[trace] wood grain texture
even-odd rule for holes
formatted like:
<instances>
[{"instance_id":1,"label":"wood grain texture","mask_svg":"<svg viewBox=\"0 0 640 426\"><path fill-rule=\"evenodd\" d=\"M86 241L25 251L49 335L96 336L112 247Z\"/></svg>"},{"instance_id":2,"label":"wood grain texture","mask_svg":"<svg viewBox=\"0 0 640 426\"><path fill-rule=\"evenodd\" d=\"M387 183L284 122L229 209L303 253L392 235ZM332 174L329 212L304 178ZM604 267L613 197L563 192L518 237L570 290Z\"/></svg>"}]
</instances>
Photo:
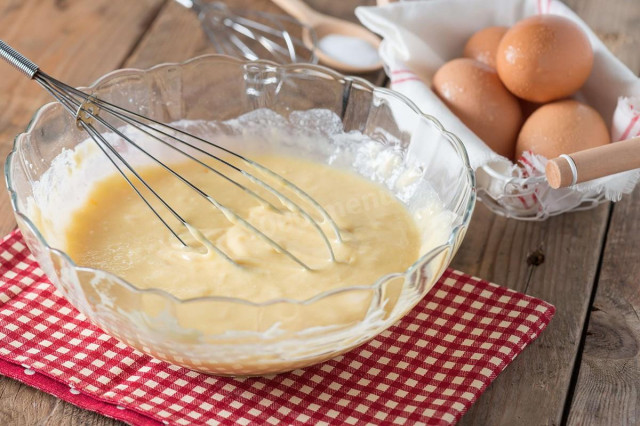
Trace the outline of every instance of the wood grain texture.
<instances>
[{"instance_id":1,"label":"wood grain texture","mask_svg":"<svg viewBox=\"0 0 640 426\"><path fill-rule=\"evenodd\" d=\"M43 393L35 389L5 377L0 380L0 424L5 425L32 425L40 422L43 423L55 412L57 407L61 402L53 396Z\"/></svg>"},{"instance_id":2,"label":"wood grain texture","mask_svg":"<svg viewBox=\"0 0 640 426\"><path fill-rule=\"evenodd\" d=\"M43 70L72 85L85 85L107 72L118 68L147 28L149 20L154 18L163 0L148 0L132 2L124 0L69 1L5 0L0 3L0 37L39 65ZM0 104L4 106L0 116L0 158L4 159L11 148L14 136L25 128L30 118L39 106L52 100L44 90L2 61L0 68ZM4 235L15 226L6 191L0 191L0 235Z\"/></svg>"},{"instance_id":3,"label":"wood grain texture","mask_svg":"<svg viewBox=\"0 0 640 426\"><path fill-rule=\"evenodd\" d=\"M567 423L571 425L640 425L640 238L640 215L640 188L636 188L632 196L625 196L621 202L615 204L608 233L597 290L590 315L582 356ZM636 2L613 2L601 19L613 24L595 29L610 47L636 74L640 73L640 56L637 51L640 40L640 4ZM582 3L576 6L578 13L584 13L594 6Z\"/></svg>"},{"instance_id":4,"label":"wood grain texture","mask_svg":"<svg viewBox=\"0 0 640 426\"><path fill-rule=\"evenodd\" d=\"M215 52L199 27L200 23L194 13L171 1L156 0L134 1L121 0L110 2L106 0L86 2L55 2L63 9L52 11L57 7L51 2L37 11L36 17L29 16L36 7L37 0L28 2L0 0L0 37L31 57L50 73L75 85L87 84L106 72L122 66L145 68L164 62L180 62L202 54ZM77 407L0 375L0 425L101 426L115 426L123 423ZM38 87L4 64L0 64L0 101L10 106L0 117L0 157L4 158L10 149L10 141L15 134L22 130L37 107L48 100ZM355 21L353 10L360 4L375 4L374 0L345 0L336 8L337 3L330 0L317 0L309 3L325 13ZM5 192L0 190L0 236L5 234L16 225ZM232 0L227 3L234 7L246 7L278 13L282 12L268 0ZM362 76L377 84L384 83L384 74L380 72ZM19 22L25 29L12 27L10 13L19 14L21 18ZM39 25L48 15L52 23L41 31ZM50 50L50 40L54 40L55 50ZM80 21L71 25L70 20ZM96 29L97 18L101 22ZM80 62L85 68L78 67Z\"/></svg>"},{"instance_id":5,"label":"wood grain texture","mask_svg":"<svg viewBox=\"0 0 640 426\"><path fill-rule=\"evenodd\" d=\"M547 300L556 305L558 313L544 334L516 359L462 419L461 424L493 425L538 424L559 424L563 412L588 308L589 298L595 282L609 210L606 205L591 211L560 216L543 223L525 223L496 217L480 204L476 211L467 237L452 266L462 270ZM179 61L213 51L201 31L194 29L200 24L193 13L169 1L156 16L161 0L140 2L112 1L70 2L0 1L0 36L40 62L48 71L75 84L85 84L103 73L120 65L146 67L162 62ZM603 424L616 419L637 419L638 384L638 327L632 316L639 306L638 291L633 292L638 266L630 267L636 247L624 241L624 231L637 232L638 220L631 226L627 222L640 203L638 193L625 209L615 210L611 230L619 229L618 238L609 238L602 271L603 282L597 292L605 307L593 314L570 419L576 425L600 419ZM117 425L121 423L78 408L7 378L0 378L0 425ZM639 41L635 0L608 1L605 14L598 0L572 0L568 2L595 30L620 58L636 71L640 65L640 55L630 50ZM7 106L0 117L0 156L4 157L8 149L7 140L24 126L34 110L46 97L14 71L0 64L0 101ZM322 12L353 20L353 8L359 4L374 4L374 0L308 0L311 6ZM0 231L5 232L14 225L4 192L0 191ZM230 4L274 11L279 11L267 0L231 0ZM622 262L616 263L613 254L621 248L628 251ZM378 84L384 82L383 73L366 76ZM609 284L604 284L609 261L610 265ZM609 398L599 398L597 392L606 392ZM626 283L622 297L618 296L622 283ZM97 57L96 52L109 52L108 56ZM85 65L85 70L77 68L78 61ZM47 28L36 24L46 21ZM93 17L90 26L86 17Z\"/></svg>"},{"instance_id":6,"label":"wood grain texture","mask_svg":"<svg viewBox=\"0 0 640 426\"><path fill-rule=\"evenodd\" d=\"M640 238L640 218L637 213L640 209L640 188L615 205L608 234L596 296L592 307L577 381L569 414L568 425L640 425Z\"/></svg>"},{"instance_id":7,"label":"wood grain texture","mask_svg":"<svg viewBox=\"0 0 640 426\"><path fill-rule=\"evenodd\" d=\"M73 85L88 84L103 74L119 67L138 41L156 15L164 0L148 0L132 2L125 0L61 1L18 0L5 0L0 2L0 37L40 65L44 70ZM86 412L62 401L5 377L0 377L0 425L42 425L81 424L103 425L116 424L111 420L96 415L92 421L86 421ZM11 148L14 136L25 128L30 118L39 106L51 100L42 89L3 62L0 65L0 103L3 107L0 117L0 158L4 159ZM0 194L0 235L4 235L16 226L6 191L2 190Z\"/></svg>"},{"instance_id":8,"label":"wood grain texture","mask_svg":"<svg viewBox=\"0 0 640 426\"><path fill-rule=\"evenodd\" d=\"M569 401L571 382L579 358L580 344L591 295L597 278L597 267L601 254L609 211L608 205L604 205L592 211L568 214L553 218L543 223L527 223L508 220L494 216L482 206L478 206L467 237L452 266L465 271L541 298L554 304L557 309L556 315L545 332L504 371L462 419L461 425L511 425L515 424L550 425L560 424ZM565 2L600 35L608 35L602 39L620 59L637 72L639 56L629 43L615 42L623 37L632 39L640 36L637 25L639 6L637 2L618 0L607 3L607 12L603 13L603 4L595 0L573 0ZM610 388L612 392L628 388L623 380L616 385L611 375ZM593 413L587 410L575 424L585 424ZM626 393L627 398L638 397L637 389ZM629 367L628 372L637 374L638 365ZM603 424L620 424L605 417ZM537 265L541 259L544 255L544 263Z\"/></svg>"},{"instance_id":9,"label":"wood grain texture","mask_svg":"<svg viewBox=\"0 0 640 426\"><path fill-rule=\"evenodd\" d=\"M528 348L496 379L462 419L461 425L543 425L560 423L578 349L606 226L608 207L604 205L592 211L567 214L539 223L520 222L495 216L482 205L478 205L469 229L469 234L453 264L455 268L549 301L557 307L556 315L544 333Z\"/></svg>"}]
</instances>

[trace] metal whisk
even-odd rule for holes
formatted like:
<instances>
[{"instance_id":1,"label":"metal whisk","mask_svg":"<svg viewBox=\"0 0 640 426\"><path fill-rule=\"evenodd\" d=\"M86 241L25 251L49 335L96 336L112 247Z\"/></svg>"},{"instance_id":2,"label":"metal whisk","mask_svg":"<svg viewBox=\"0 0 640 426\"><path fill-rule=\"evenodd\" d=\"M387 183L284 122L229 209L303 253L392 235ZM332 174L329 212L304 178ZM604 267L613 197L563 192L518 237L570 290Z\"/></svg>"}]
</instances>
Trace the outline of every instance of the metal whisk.
<instances>
[{"instance_id":1,"label":"metal whisk","mask_svg":"<svg viewBox=\"0 0 640 426\"><path fill-rule=\"evenodd\" d=\"M317 59L314 52L317 42L315 32L312 28L286 15L278 15L265 12L239 9L232 9L222 2L204 2L200 0L175 0L180 4L193 10L201 21L201 26L218 53L245 58L250 60L267 59L280 63L290 63L303 62L316 63ZM307 46L301 38L303 32L309 35L309 39L312 46Z\"/></svg>"},{"instance_id":2,"label":"metal whisk","mask_svg":"<svg viewBox=\"0 0 640 426\"><path fill-rule=\"evenodd\" d=\"M206 193L129 137L111 121L119 122L133 127L152 139L213 172L263 204L281 212L281 210L251 189L188 152L189 148L215 161L215 164L227 166L276 197L285 208L302 216L318 233L326 246L330 260L336 261L330 239L310 211L248 170L253 169L273 179L311 207L322 219L322 223L328 224L337 242L341 242L340 232L336 224L325 209L309 195L293 183L256 162L220 145L100 99L61 82L41 71L37 65L0 40L0 56L31 79L36 81L60 103L76 120L78 127L85 130L146 205L175 238L184 246L189 246L175 229L165 220L160 212L141 191L142 187L155 199L190 233L200 242L234 265L238 263L204 236L200 231L185 220L127 161L93 124L99 124L134 147L215 207L231 222L238 223L258 236L275 250L307 270L313 269L280 244L210 195ZM238 160L238 165L199 147L185 139L197 141L216 149Z\"/></svg>"}]
</instances>

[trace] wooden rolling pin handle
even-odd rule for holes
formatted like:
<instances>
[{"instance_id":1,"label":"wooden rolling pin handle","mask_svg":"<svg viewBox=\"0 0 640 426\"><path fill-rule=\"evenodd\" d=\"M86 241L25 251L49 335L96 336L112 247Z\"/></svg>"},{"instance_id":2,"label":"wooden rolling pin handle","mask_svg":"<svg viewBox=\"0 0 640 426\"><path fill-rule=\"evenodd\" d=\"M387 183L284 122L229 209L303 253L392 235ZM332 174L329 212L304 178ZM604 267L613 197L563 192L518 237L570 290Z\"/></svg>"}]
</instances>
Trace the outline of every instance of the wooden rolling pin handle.
<instances>
[{"instance_id":1,"label":"wooden rolling pin handle","mask_svg":"<svg viewBox=\"0 0 640 426\"><path fill-rule=\"evenodd\" d=\"M581 151L552 159L547 163L545 172L549 185L555 189L564 187L625 171L640 168L640 137L631 139Z\"/></svg>"}]
</instances>

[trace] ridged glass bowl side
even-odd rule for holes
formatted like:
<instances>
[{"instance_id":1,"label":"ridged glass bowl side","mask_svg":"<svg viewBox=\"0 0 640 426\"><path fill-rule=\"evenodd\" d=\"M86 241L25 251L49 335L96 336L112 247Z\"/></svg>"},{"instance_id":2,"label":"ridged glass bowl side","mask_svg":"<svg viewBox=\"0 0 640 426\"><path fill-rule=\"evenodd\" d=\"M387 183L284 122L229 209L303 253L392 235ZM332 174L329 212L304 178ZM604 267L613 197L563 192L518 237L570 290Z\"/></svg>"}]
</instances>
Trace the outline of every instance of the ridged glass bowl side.
<instances>
[{"instance_id":1,"label":"ridged glass bowl side","mask_svg":"<svg viewBox=\"0 0 640 426\"><path fill-rule=\"evenodd\" d=\"M463 238L475 203L475 180L462 144L433 118L424 115L406 98L390 90L378 88L359 78L344 76L319 66L298 64L282 66L267 62L247 62L219 55L207 55L179 64L165 64L146 70L124 69L107 74L86 90L105 100L164 122L171 122L183 119L224 121L261 108L268 108L285 117L296 111L328 109L340 117L345 132L358 131L384 146L390 146L407 159L420 162L428 180L452 218L447 238L421 257L405 272L382 277L374 283L325 292L307 300L275 300L259 303L225 297L209 297L181 300L159 289L141 289L107 272L78 266L62 251L56 231L47 226L47 218L56 212L40 211L34 196L34 188L63 149L72 149L88 137L75 126L75 120L57 104L44 105L34 116L26 131L16 137L13 150L7 159L5 172L13 209L27 244L44 271L58 289L89 319L110 334L142 351L167 361L209 373L243 375L274 373L308 365L333 357L369 340L394 323L419 302L444 271ZM345 318L337 318L333 313L362 302L368 302ZM310 322L305 313L309 306L319 307L327 314ZM226 323L230 317L243 319L232 332L212 325ZM305 328L300 328L301 318L305 318Z\"/></svg>"}]
</instances>

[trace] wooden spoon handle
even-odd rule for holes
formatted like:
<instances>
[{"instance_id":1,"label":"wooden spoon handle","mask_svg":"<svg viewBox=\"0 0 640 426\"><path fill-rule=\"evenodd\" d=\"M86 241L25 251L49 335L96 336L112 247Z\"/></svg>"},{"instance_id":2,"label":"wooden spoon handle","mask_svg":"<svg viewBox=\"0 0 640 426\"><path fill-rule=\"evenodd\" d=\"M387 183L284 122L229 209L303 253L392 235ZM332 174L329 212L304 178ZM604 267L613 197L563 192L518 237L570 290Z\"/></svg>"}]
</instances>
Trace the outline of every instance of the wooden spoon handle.
<instances>
[{"instance_id":1,"label":"wooden spoon handle","mask_svg":"<svg viewBox=\"0 0 640 426\"><path fill-rule=\"evenodd\" d=\"M274 3L286 12L302 23L313 27L321 16L321 15L306 4L300 0L271 0Z\"/></svg>"},{"instance_id":2,"label":"wooden spoon handle","mask_svg":"<svg viewBox=\"0 0 640 426\"><path fill-rule=\"evenodd\" d=\"M631 139L581 151L552 159L547 163L545 172L549 185L555 189L569 186L586 181L633 169L640 168L640 136Z\"/></svg>"}]
</instances>

